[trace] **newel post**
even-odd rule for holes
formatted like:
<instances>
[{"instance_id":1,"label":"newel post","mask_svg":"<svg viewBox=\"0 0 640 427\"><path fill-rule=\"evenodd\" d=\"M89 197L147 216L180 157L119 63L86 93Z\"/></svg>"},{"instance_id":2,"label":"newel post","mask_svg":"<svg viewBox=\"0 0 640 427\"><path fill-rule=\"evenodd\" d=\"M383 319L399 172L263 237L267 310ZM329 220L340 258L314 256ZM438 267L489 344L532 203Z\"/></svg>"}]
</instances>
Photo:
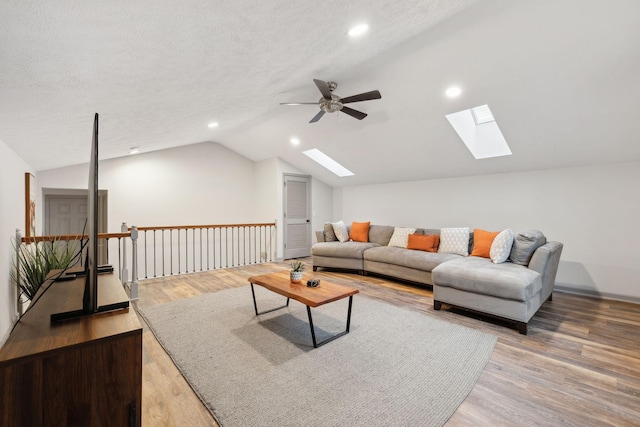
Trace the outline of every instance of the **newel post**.
<instances>
[{"instance_id":1,"label":"newel post","mask_svg":"<svg viewBox=\"0 0 640 427\"><path fill-rule=\"evenodd\" d=\"M138 300L138 284L137 277L138 279L137 266L138 268L137 259L137 252L138 234L138 230L136 225L131 227L132 253L132 278L130 290L130 300Z\"/></svg>"},{"instance_id":2,"label":"newel post","mask_svg":"<svg viewBox=\"0 0 640 427\"><path fill-rule=\"evenodd\" d=\"M127 248L126 241L124 238L122 246L122 261L121 278L121 282L124 286L128 281L127 255L126 246ZM121 226L121 232L124 233L128 232L128 227L126 223L127 222L123 222Z\"/></svg>"},{"instance_id":3,"label":"newel post","mask_svg":"<svg viewBox=\"0 0 640 427\"><path fill-rule=\"evenodd\" d=\"M16 302L16 313L19 318L22 314L22 305L21 292L18 284L20 283L20 273L21 271L19 257L22 243L21 242L22 237L20 229L16 229L15 238L15 252L16 279L16 283L13 283L13 286L17 295Z\"/></svg>"}]
</instances>

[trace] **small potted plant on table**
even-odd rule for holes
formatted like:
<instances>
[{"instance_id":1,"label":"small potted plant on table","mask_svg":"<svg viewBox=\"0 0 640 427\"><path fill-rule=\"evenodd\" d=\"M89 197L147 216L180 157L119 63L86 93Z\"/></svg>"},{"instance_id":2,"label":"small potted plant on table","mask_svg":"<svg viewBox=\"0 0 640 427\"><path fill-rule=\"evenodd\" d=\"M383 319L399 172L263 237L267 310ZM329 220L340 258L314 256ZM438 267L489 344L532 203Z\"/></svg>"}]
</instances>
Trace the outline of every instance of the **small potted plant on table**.
<instances>
[{"instance_id":1,"label":"small potted plant on table","mask_svg":"<svg viewBox=\"0 0 640 427\"><path fill-rule=\"evenodd\" d=\"M304 264L300 261L295 261L291 263L290 279L292 283L301 283L302 275L303 272L305 268Z\"/></svg>"}]
</instances>

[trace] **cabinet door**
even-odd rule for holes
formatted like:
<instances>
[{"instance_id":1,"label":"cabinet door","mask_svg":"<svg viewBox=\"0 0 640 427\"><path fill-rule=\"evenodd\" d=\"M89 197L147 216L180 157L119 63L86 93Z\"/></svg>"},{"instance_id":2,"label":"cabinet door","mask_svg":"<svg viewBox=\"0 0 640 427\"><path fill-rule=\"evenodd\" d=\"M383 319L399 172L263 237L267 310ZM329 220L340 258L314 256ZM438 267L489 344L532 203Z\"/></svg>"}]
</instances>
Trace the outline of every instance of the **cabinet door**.
<instances>
[{"instance_id":1,"label":"cabinet door","mask_svg":"<svg viewBox=\"0 0 640 427\"><path fill-rule=\"evenodd\" d=\"M61 352L43 359L43 396L44 426L141 426L141 375L142 371L141 334L134 334L120 338L113 338L88 346Z\"/></svg>"}]
</instances>

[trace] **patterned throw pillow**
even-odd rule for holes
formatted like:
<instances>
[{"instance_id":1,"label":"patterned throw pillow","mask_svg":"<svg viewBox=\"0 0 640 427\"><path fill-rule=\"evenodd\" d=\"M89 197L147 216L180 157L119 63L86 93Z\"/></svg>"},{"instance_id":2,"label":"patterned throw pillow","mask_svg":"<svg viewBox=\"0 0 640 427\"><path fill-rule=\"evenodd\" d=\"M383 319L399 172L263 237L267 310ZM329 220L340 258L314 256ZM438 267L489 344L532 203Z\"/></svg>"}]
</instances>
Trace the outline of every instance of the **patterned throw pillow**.
<instances>
[{"instance_id":1,"label":"patterned throw pillow","mask_svg":"<svg viewBox=\"0 0 640 427\"><path fill-rule=\"evenodd\" d=\"M416 229L414 228L407 228L395 227L393 234L389 242L388 246L392 246L396 247L407 248L408 242L408 238L409 234L415 233Z\"/></svg>"},{"instance_id":2,"label":"patterned throw pillow","mask_svg":"<svg viewBox=\"0 0 640 427\"><path fill-rule=\"evenodd\" d=\"M495 238L491 246L490 253L490 257L493 262L497 264L505 262L509 258L514 240L514 235L511 229L506 229L498 234Z\"/></svg>"},{"instance_id":3,"label":"patterned throw pillow","mask_svg":"<svg viewBox=\"0 0 640 427\"><path fill-rule=\"evenodd\" d=\"M332 224L333 229L338 241L343 242L349 240L349 234L347 229L343 221L342 220Z\"/></svg>"},{"instance_id":4,"label":"patterned throw pillow","mask_svg":"<svg viewBox=\"0 0 640 427\"><path fill-rule=\"evenodd\" d=\"M438 252L443 253L447 253L458 254L464 256L469 256L469 227L461 227L459 228L443 228L440 232L440 244Z\"/></svg>"}]
</instances>

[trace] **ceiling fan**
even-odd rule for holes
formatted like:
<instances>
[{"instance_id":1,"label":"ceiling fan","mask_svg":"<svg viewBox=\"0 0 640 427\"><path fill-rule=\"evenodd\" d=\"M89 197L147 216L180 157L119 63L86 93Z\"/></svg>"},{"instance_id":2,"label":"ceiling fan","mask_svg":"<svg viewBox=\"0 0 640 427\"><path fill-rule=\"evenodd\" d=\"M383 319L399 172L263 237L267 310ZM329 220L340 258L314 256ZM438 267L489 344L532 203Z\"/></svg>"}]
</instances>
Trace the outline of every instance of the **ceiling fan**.
<instances>
[{"instance_id":1,"label":"ceiling fan","mask_svg":"<svg viewBox=\"0 0 640 427\"><path fill-rule=\"evenodd\" d=\"M321 111L312 118L309 123L316 123L326 113L331 113L341 111L361 121L367 114L357 110L344 106L344 104L370 100L381 99L381 93L376 90L342 98L332 93L337 87L337 83L331 81L327 82L314 78L314 82L320 91L322 95L318 102L307 102L285 103L280 103L280 105L318 105Z\"/></svg>"}]
</instances>

